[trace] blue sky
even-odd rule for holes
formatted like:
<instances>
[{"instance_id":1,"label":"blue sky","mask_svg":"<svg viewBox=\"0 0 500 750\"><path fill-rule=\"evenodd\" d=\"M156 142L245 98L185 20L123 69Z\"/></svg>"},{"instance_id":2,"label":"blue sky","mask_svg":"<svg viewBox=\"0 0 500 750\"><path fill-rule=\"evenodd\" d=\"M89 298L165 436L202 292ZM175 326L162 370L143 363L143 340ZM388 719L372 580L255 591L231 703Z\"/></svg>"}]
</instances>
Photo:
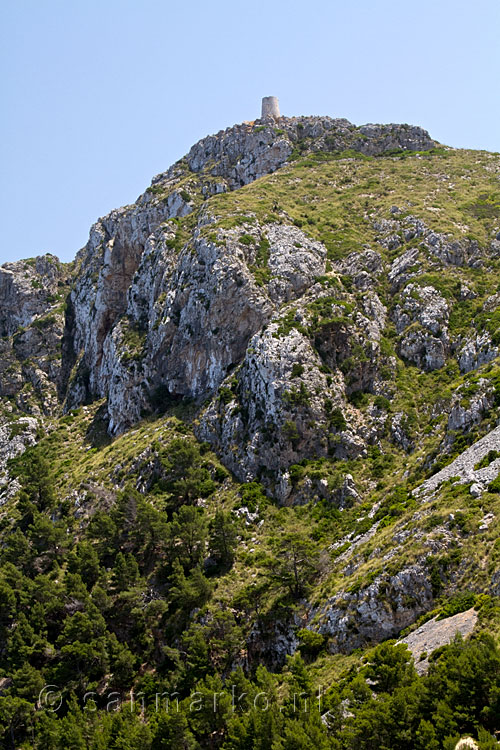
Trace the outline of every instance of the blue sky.
<instances>
[{"instance_id":1,"label":"blue sky","mask_svg":"<svg viewBox=\"0 0 500 750\"><path fill-rule=\"evenodd\" d=\"M1 232L0 263L50 251L67 261L85 244L91 223L115 207L133 202L157 173L166 169L202 136L259 115L262 95L278 95L283 115L327 114L361 124L368 122L406 122L425 126L434 138L453 146L500 151L500 4L497 0L408 2L392 0L267 1L191 0L190 4L153 0L2 0L0 11L0 57L2 88Z\"/></svg>"}]
</instances>

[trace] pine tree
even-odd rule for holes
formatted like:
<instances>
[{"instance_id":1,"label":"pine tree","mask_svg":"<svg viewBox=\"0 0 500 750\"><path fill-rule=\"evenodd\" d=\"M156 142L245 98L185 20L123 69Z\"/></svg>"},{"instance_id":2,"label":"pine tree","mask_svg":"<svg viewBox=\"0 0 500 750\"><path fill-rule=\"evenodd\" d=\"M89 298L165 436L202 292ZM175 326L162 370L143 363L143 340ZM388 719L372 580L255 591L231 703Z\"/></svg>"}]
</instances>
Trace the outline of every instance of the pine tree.
<instances>
[{"instance_id":1,"label":"pine tree","mask_svg":"<svg viewBox=\"0 0 500 750\"><path fill-rule=\"evenodd\" d=\"M188 726L188 722L185 713L174 711L171 713L162 715L158 722L151 746L151 750L171 750L174 748L177 750L196 750L199 746Z\"/></svg>"},{"instance_id":2,"label":"pine tree","mask_svg":"<svg viewBox=\"0 0 500 750\"><path fill-rule=\"evenodd\" d=\"M270 577L286 586L293 597L298 598L304 594L317 571L319 566L319 556L315 546L301 531L293 531L282 536L274 545L275 556L269 562Z\"/></svg>"},{"instance_id":3,"label":"pine tree","mask_svg":"<svg viewBox=\"0 0 500 750\"><path fill-rule=\"evenodd\" d=\"M235 557L237 542L237 532L234 520L230 513L219 510L216 513L211 525L210 540L209 544L210 554L220 567L229 567L233 564Z\"/></svg>"},{"instance_id":4,"label":"pine tree","mask_svg":"<svg viewBox=\"0 0 500 750\"><path fill-rule=\"evenodd\" d=\"M112 577L113 585L116 591L124 591L135 584L139 577L139 569L136 561L131 554L124 555L121 551L116 556Z\"/></svg>"},{"instance_id":5,"label":"pine tree","mask_svg":"<svg viewBox=\"0 0 500 750\"><path fill-rule=\"evenodd\" d=\"M192 506L182 506L179 510L179 512L174 514L170 529L171 545L171 555L178 558L183 566L187 570L201 563L205 554L205 550L207 535L207 523L203 514L203 510Z\"/></svg>"},{"instance_id":6,"label":"pine tree","mask_svg":"<svg viewBox=\"0 0 500 750\"><path fill-rule=\"evenodd\" d=\"M49 462L42 455L40 448L37 446L26 451L21 460L20 465L21 471L19 478L22 487L21 500L24 504L32 503L40 510L51 508L55 503L56 499L51 468Z\"/></svg>"}]
</instances>

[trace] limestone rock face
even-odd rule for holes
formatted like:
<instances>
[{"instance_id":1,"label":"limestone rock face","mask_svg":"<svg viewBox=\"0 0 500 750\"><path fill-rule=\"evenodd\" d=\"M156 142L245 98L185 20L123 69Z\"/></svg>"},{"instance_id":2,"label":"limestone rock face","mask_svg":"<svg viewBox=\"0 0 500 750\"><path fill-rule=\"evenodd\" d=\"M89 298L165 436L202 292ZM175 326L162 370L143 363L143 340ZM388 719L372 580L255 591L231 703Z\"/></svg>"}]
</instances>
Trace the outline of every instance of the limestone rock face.
<instances>
[{"instance_id":1,"label":"limestone rock face","mask_svg":"<svg viewBox=\"0 0 500 750\"><path fill-rule=\"evenodd\" d=\"M443 367L450 345L447 325L448 321L448 306L445 299L431 286L422 287L411 282L405 288L401 296L401 302L396 305L392 316L396 326L397 333L403 334L400 340L399 347L401 356L414 363L422 369L429 371Z\"/></svg>"},{"instance_id":2,"label":"limestone rock face","mask_svg":"<svg viewBox=\"0 0 500 750\"><path fill-rule=\"evenodd\" d=\"M49 309L58 290L58 283L62 282L63 274L59 260L54 256L47 254L29 260L3 264L0 268L0 336L10 336L21 326L26 326Z\"/></svg>"},{"instance_id":3,"label":"limestone rock face","mask_svg":"<svg viewBox=\"0 0 500 750\"><path fill-rule=\"evenodd\" d=\"M400 347L400 353L403 358L415 364L420 368L427 371L431 371L443 367L446 359L446 350L443 341L422 331L410 331L401 342Z\"/></svg>"},{"instance_id":4,"label":"limestone rock face","mask_svg":"<svg viewBox=\"0 0 500 750\"><path fill-rule=\"evenodd\" d=\"M396 636L400 631L412 623L423 613L431 609L433 600L432 589L426 569L418 563L402 570L390 577L380 576L367 587L356 593L343 592L309 614L313 628L330 638L329 647L331 653L347 653L357 648Z\"/></svg>"},{"instance_id":5,"label":"limestone rock face","mask_svg":"<svg viewBox=\"0 0 500 750\"><path fill-rule=\"evenodd\" d=\"M493 595L498 596L500 595L500 569L499 569L493 573L491 580L491 586L490 590Z\"/></svg>"},{"instance_id":6,"label":"limestone rock face","mask_svg":"<svg viewBox=\"0 0 500 750\"><path fill-rule=\"evenodd\" d=\"M490 332L486 330L481 332L472 332L468 335L459 338L456 343L457 357L461 372L467 373L493 360L498 356L499 352L498 342L494 341ZM487 298L482 307L482 311L487 314L496 312L500 305L500 294L496 293ZM466 299L471 299L470 289Z\"/></svg>"},{"instance_id":7,"label":"limestone rock face","mask_svg":"<svg viewBox=\"0 0 500 750\"><path fill-rule=\"evenodd\" d=\"M483 333L470 336L461 344L457 357L461 372L466 373L471 371L494 359L498 356L499 352L498 346L494 345L488 332Z\"/></svg>"},{"instance_id":8,"label":"limestone rock face","mask_svg":"<svg viewBox=\"0 0 500 750\"><path fill-rule=\"evenodd\" d=\"M269 255L268 266L271 278L268 285L268 293L272 301L280 304L297 298L312 285L316 277L321 275L325 272L326 249L321 243L312 241L301 231L293 226L282 224L270 224L265 227L265 232L269 245Z\"/></svg>"},{"instance_id":9,"label":"limestone rock face","mask_svg":"<svg viewBox=\"0 0 500 750\"><path fill-rule=\"evenodd\" d=\"M94 224L86 247L80 254L77 280L70 297L63 368L68 381L66 409L97 397L108 397L112 432L119 432L137 420L158 386L171 398L186 396L199 397L215 390L231 368L242 361L249 338L269 320L274 308L302 294L323 271L326 251L291 224L267 225L265 235L259 227L246 226L247 237L255 238L256 245L239 246L236 233L221 232L214 242L203 230L215 219L201 210L191 242L183 246L174 220L189 215L204 197L241 187L282 167L297 148L302 152L353 149L372 155L398 149L429 149L435 144L422 129L397 125L356 127L347 121L324 117L280 118L278 129L271 119L236 126L197 142L184 159L153 179L151 187L132 205L112 212ZM380 273L378 255L367 253L358 285L366 285L363 274ZM251 266L266 268L257 275Z\"/></svg>"},{"instance_id":10,"label":"limestone rock face","mask_svg":"<svg viewBox=\"0 0 500 750\"><path fill-rule=\"evenodd\" d=\"M412 492L417 497L428 497L444 482L451 478L460 483L475 483L479 489L478 495L482 494L488 484L496 478L500 471L500 459L497 458L487 465L481 468L475 468L491 451L500 451L500 427L496 427L468 448L443 469L427 479Z\"/></svg>"},{"instance_id":11,"label":"limestone rock face","mask_svg":"<svg viewBox=\"0 0 500 750\"><path fill-rule=\"evenodd\" d=\"M465 638L471 634L478 620L478 613L472 608L468 610L442 620L433 618L405 637L402 642L407 644L415 660L415 666L419 675L425 674L429 667L429 657L434 650L451 642L458 632Z\"/></svg>"},{"instance_id":12,"label":"limestone rock face","mask_svg":"<svg viewBox=\"0 0 500 750\"><path fill-rule=\"evenodd\" d=\"M278 471L297 461L304 451L319 455L326 454L327 444L318 428L322 423L326 433L327 417L323 402L327 389L325 376L319 371L320 361L306 338L294 329L285 337L275 337L279 325L273 323L251 340L246 357L237 376L237 394L226 403L219 398L214 400L203 416L199 435L219 446L226 462L232 470L246 479L254 477L260 465ZM297 391L293 376L293 366L300 362L304 370L301 376L301 391ZM269 442L274 445L273 451L268 451ZM312 429L307 425L313 421L316 428Z\"/></svg>"},{"instance_id":13,"label":"limestone rock face","mask_svg":"<svg viewBox=\"0 0 500 750\"><path fill-rule=\"evenodd\" d=\"M362 388L376 392L382 385L379 379L379 369L382 359L378 342L385 320L385 309L376 295L367 295L364 301L364 316L360 311L347 316L345 306L333 303L320 285L313 285L301 299L298 307L286 307L280 315L251 339L241 366L224 384L223 393L215 397L200 418L199 436L214 445L226 463L240 479L250 479L267 470L278 478L272 488L283 503L291 498L292 488L286 477L286 467L303 459L331 455L343 460L365 454L367 445L375 439L376 427L347 402L347 394ZM338 505L345 502L346 494L330 493L329 498ZM328 320L321 324L314 316L319 304ZM316 326L313 340L305 332ZM325 496L319 488L311 489L314 494ZM363 352L363 358L352 355L359 350ZM332 322L340 313L343 319Z\"/></svg>"},{"instance_id":14,"label":"limestone rock face","mask_svg":"<svg viewBox=\"0 0 500 750\"><path fill-rule=\"evenodd\" d=\"M412 253L403 260L403 256L397 259L396 268L402 265L407 268L411 257L414 262L422 251L440 261L443 265L481 267L482 263L480 249L476 241L468 239L457 240L447 234L436 232L429 228L423 220L411 214L400 217L401 210L393 206L393 218L389 220L385 219L376 221L374 226L379 233L378 242L387 249L395 249L404 242L419 241L419 248L413 248L406 253ZM401 270L397 269L396 274L400 274Z\"/></svg>"},{"instance_id":15,"label":"limestone rock face","mask_svg":"<svg viewBox=\"0 0 500 750\"><path fill-rule=\"evenodd\" d=\"M419 260L420 252L418 248L412 248L405 251L394 260L388 273L388 277L393 293L398 290L408 282L410 278L417 275L419 270Z\"/></svg>"},{"instance_id":16,"label":"limestone rock face","mask_svg":"<svg viewBox=\"0 0 500 750\"><path fill-rule=\"evenodd\" d=\"M215 391L229 370L243 359L249 338L271 317L272 303L265 289L257 286L249 267L257 248L239 243L239 232L229 231L225 236L225 241L211 242L198 233L192 247L184 249L172 265L165 263L167 253L164 242L155 242L155 249L144 256L136 282L130 287L128 313L135 326L140 326L141 312L144 308L144 279L157 278L157 283L150 301L155 303L149 310L148 325L144 331L143 354L141 358L142 378L146 378L151 391L161 385L165 394L171 397L198 397ZM123 398L123 390L129 387L127 372L116 373L116 353L123 350L123 335L118 329L106 344L103 368L109 375L110 408L114 429L123 428L118 419L126 418L127 408ZM293 294L294 284L300 288L300 275L297 268L291 267L289 278L277 276L274 284L281 284L284 294ZM255 243L263 241L260 232L255 230ZM276 285L275 296L279 296L280 288ZM149 289L153 288L154 282L148 281ZM132 380L136 379L134 364ZM284 261L282 270L289 269Z\"/></svg>"},{"instance_id":17,"label":"limestone rock face","mask_svg":"<svg viewBox=\"0 0 500 750\"><path fill-rule=\"evenodd\" d=\"M224 180L229 189L240 187L283 166L297 146L315 151L338 151L352 149L371 156L394 150L428 150L436 144L425 130L417 127L401 125L368 125L358 128L345 119L334 119L327 117L306 117L292 118L280 117L278 128L273 120L265 119L252 124L238 125L203 139L194 146L186 157L189 168L194 172L201 172L209 165L210 174Z\"/></svg>"},{"instance_id":18,"label":"limestone rock face","mask_svg":"<svg viewBox=\"0 0 500 750\"><path fill-rule=\"evenodd\" d=\"M34 414L50 414L60 410L60 395L62 383L62 367L61 348L65 322L64 302L67 292L70 269L59 262L55 256L48 254L24 261L4 264L0 269L0 357L0 396L10 397L21 411Z\"/></svg>"},{"instance_id":19,"label":"limestone rock face","mask_svg":"<svg viewBox=\"0 0 500 750\"><path fill-rule=\"evenodd\" d=\"M413 447L413 443L407 433L406 422L405 416L403 412L397 412L392 418L390 428L392 441L398 446L407 452L411 451Z\"/></svg>"},{"instance_id":20,"label":"limestone rock face","mask_svg":"<svg viewBox=\"0 0 500 750\"><path fill-rule=\"evenodd\" d=\"M9 498L14 496L20 488L18 482L10 477L7 466L9 460L23 453L27 447L36 444L36 436L39 425L37 420L31 417L22 417L12 422L6 417L0 426L0 506L4 504Z\"/></svg>"},{"instance_id":21,"label":"limestone rock face","mask_svg":"<svg viewBox=\"0 0 500 750\"><path fill-rule=\"evenodd\" d=\"M115 310L115 324L99 342L98 336L100 315L91 331L82 362L93 371L88 386L92 392L107 396L111 430L117 433L137 421L143 409L151 406L151 398L160 389L166 399L186 397L197 398L214 392L232 368L243 360L249 339L269 320L277 305L299 297L324 270L326 251L322 245L311 240L296 227L283 225L244 225L238 230L220 230L215 241L206 237L212 218L202 215L192 243L177 254L170 247L173 233L170 226L163 224L149 237L123 301L125 317L119 318ZM263 248L268 257L265 281L256 278L257 257ZM81 398L81 381L77 375L69 392Z\"/></svg>"},{"instance_id":22,"label":"limestone rock face","mask_svg":"<svg viewBox=\"0 0 500 750\"><path fill-rule=\"evenodd\" d=\"M71 303L73 311L72 350L73 362L80 357L78 378L70 385L68 399L70 404L77 403L93 395L105 395L108 382L102 370L103 348L105 339L127 308L127 293L138 266L147 241L159 224L173 217L189 213L190 207L174 191L167 200L151 204L147 195L141 197L136 205L114 211L99 221L92 227L88 243L82 254L81 263L77 282L71 294Z\"/></svg>"},{"instance_id":23,"label":"limestone rock face","mask_svg":"<svg viewBox=\"0 0 500 750\"><path fill-rule=\"evenodd\" d=\"M335 267L340 273L349 275L352 278L354 286L361 291L372 288L374 284L383 271L383 264L381 256L370 248L368 247L361 252L356 252L349 254L344 260L336 262Z\"/></svg>"},{"instance_id":24,"label":"limestone rock face","mask_svg":"<svg viewBox=\"0 0 500 750\"><path fill-rule=\"evenodd\" d=\"M453 397L451 407L448 418L447 429L450 431L456 431L465 432L469 430L480 423L484 415L493 407L494 397L490 383L486 380L482 378L477 382L477 391L467 399L464 399L461 390L456 391Z\"/></svg>"}]
</instances>

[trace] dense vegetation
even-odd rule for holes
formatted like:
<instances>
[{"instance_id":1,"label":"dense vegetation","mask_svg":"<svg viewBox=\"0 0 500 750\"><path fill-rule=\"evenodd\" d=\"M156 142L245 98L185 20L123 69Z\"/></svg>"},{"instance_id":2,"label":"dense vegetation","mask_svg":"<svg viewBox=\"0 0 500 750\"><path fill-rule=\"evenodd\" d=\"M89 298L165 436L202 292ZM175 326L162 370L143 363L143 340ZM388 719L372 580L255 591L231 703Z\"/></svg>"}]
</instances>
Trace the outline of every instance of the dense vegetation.
<instances>
[{"instance_id":1,"label":"dense vegetation","mask_svg":"<svg viewBox=\"0 0 500 750\"><path fill-rule=\"evenodd\" d=\"M478 735L483 749L497 746L490 735L498 726L500 711L500 652L494 638L483 631L466 643L460 639L434 653L428 675L418 677L406 646L385 642L343 670L331 685L317 684L310 668L325 645L321 636L302 630L300 653L288 659L278 675L241 656L241 631L250 611L259 609L259 586L252 592L241 590L230 609L219 609L206 624L193 614L209 602L216 582L233 566L239 528L235 516L219 508L211 517L191 499L211 493L224 474L216 467L203 469L204 457L196 443L175 437L162 453L164 475L154 493L166 499L161 511L131 487L124 488L108 511L97 510L88 523L80 524L69 506L58 502L51 468L38 447L28 450L16 465L22 487L14 517L3 519L9 530L1 555L0 590L1 668L4 675L0 714L4 747L56 749L223 748L227 750L337 748L452 748L461 733ZM266 562L266 586L279 582L289 603L301 596L317 563L312 543L298 533L285 535ZM500 611L492 598L483 597L478 603L485 628L497 620ZM242 490L248 499L259 491L250 485ZM208 548L210 565L202 566Z\"/></svg>"}]
</instances>

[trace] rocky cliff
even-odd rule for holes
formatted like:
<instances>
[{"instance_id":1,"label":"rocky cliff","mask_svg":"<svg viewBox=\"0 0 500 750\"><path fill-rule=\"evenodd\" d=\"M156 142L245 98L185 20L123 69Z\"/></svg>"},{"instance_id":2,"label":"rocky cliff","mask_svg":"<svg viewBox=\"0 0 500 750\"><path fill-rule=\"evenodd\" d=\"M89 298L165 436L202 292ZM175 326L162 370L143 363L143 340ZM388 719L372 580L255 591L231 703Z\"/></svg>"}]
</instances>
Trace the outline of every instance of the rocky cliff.
<instances>
[{"instance_id":1,"label":"rocky cliff","mask_svg":"<svg viewBox=\"0 0 500 750\"><path fill-rule=\"evenodd\" d=\"M259 227L250 216L251 230L243 223L240 231L221 226L212 211L209 196L237 189L283 167L295 152L328 154L348 150L376 156L394 150L430 149L434 144L425 131L407 126L366 126L358 129L344 120L325 118L281 118L277 127L273 119L237 126L198 142L187 156L165 173L155 177L150 188L131 206L111 213L92 228L89 242L83 252L78 278L70 297L74 318L72 322L73 360L77 365L68 387L67 406L71 407L97 396L108 398L111 432L116 434L137 421L159 389L170 398L187 397L204 398L213 393L231 369L242 362L249 341L287 301L300 297L325 270L326 249L314 247L298 232L280 222ZM264 284L250 269L258 265L269 278Z\"/></svg>"}]
</instances>

